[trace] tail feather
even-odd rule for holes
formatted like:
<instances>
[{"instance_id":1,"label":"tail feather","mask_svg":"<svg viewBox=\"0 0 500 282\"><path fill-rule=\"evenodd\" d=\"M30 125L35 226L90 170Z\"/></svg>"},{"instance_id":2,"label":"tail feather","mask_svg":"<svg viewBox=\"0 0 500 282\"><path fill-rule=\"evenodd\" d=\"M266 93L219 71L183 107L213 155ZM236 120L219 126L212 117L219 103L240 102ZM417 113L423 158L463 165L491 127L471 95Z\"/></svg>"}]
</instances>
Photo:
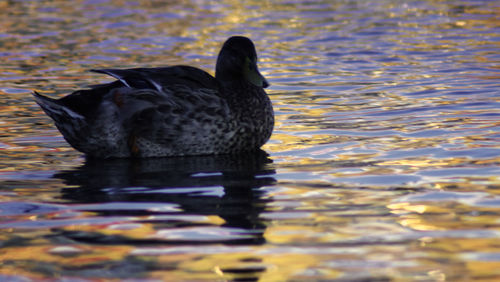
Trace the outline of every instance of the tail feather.
<instances>
[{"instance_id":1,"label":"tail feather","mask_svg":"<svg viewBox=\"0 0 500 282\"><path fill-rule=\"evenodd\" d=\"M78 149L80 142L85 139L85 134L88 134L88 126L85 117L67 107L58 100L47 97L35 92L33 94L36 102L48 116L54 120L56 126L68 142L74 147Z\"/></svg>"},{"instance_id":2,"label":"tail feather","mask_svg":"<svg viewBox=\"0 0 500 282\"><path fill-rule=\"evenodd\" d=\"M45 113L49 116L55 121L57 122L57 118L60 117L65 116L76 119L84 119L84 117L58 102L58 100L47 97L40 94L35 91L33 95L37 104L43 109Z\"/></svg>"}]
</instances>

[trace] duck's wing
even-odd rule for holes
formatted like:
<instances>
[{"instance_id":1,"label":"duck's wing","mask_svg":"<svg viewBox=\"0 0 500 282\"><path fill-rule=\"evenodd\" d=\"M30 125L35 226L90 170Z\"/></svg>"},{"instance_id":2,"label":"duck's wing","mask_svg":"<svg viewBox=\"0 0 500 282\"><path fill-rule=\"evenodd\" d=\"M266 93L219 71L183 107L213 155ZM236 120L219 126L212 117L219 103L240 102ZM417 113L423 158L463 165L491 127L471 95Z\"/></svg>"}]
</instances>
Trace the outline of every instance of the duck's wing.
<instances>
[{"instance_id":1,"label":"duck's wing","mask_svg":"<svg viewBox=\"0 0 500 282\"><path fill-rule=\"evenodd\" d=\"M230 111L225 98L220 95L218 84L214 77L203 70L187 66L175 66L162 68L109 69L95 70L93 72L104 73L119 79L113 83L122 84L121 89L114 90L113 99L119 101L120 116L124 123L124 128L130 131L128 143L133 154L145 154L157 147L161 150L169 150L183 152L185 146L193 150L190 146L202 146L195 144L216 132L226 125L230 119Z\"/></svg>"},{"instance_id":2,"label":"duck's wing","mask_svg":"<svg viewBox=\"0 0 500 282\"><path fill-rule=\"evenodd\" d=\"M176 66L156 68L143 68L121 69L93 69L92 72L103 73L109 75L117 79L126 87L140 89L151 89L161 91L164 87L169 88L175 85L181 85L186 86L192 89L196 89L203 88L217 90L218 86L217 82L213 76L202 70L194 67L179 65L181 66Z\"/></svg>"},{"instance_id":3,"label":"duck's wing","mask_svg":"<svg viewBox=\"0 0 500 282\"><path fill-rule=\"evenodd\" d=\"M97 108L102 101L105 95L116 89L124 87L134 89L148 89L158 91L167 88L175 92L179 85L189 89L194 93L201 89L208 89L214 93L218 93L218 84L214 77L200 69L188 66L178 66L151 68L113 69L95 69L90 71L109 75L118 79L118 80L108 83L90 86L90 89L79 90L56 101L55 102L70 109L75 112L81 115L86 116L94 115Z\"/></svg>"}]
</instances>

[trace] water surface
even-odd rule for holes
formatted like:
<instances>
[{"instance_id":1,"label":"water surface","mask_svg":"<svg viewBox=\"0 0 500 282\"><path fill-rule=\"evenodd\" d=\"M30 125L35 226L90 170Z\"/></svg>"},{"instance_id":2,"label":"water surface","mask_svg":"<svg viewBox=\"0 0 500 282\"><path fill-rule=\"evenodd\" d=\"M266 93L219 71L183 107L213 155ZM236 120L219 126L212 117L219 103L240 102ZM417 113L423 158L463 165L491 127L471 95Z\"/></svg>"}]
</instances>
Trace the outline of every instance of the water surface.
<instances>
[{"instance_id":1,"label":"water surface","mask_svg":"<svg viewBox=\"0 0 500 282\"><path fill-rule=\"evenodd\" d=\"M179 4L160 1L8 1L0 2L3 18L0 27L0 163L0 281L130 279L180 281L221 281L420 280L425 281L500 280L500 120L499 19L500 7L493 1L250 1L185 1ZM213 72L217 52L225 38L238 34L252 37L257 47L260 69L272 84L268 91L276 111L276 127L270 142L257 154L241 156L198 157L142 160L87 161L64 141L52 123L35 104L30 94L33 89L52 97L63 96L79 88L111 80L87 69L189 64Z\"/></svg>"}]
</instances>

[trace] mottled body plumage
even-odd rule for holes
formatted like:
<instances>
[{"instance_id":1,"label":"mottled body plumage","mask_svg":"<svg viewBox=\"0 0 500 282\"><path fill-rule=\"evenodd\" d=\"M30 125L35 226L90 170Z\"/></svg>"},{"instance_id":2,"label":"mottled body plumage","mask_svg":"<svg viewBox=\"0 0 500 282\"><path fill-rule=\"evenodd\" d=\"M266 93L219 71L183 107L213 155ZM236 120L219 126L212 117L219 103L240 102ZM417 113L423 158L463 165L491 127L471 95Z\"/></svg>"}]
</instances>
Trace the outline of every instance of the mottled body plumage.
<instances>
[{"instance_id":1,"label":"mottled body plumage","mask_svg":"<svg viewBox=\"0 0 500 282\"><path fill-rule=\"evenodd\" d=\"M35 92L36 101L55 122L56 126L70 145L91 157L105 158L118 157L150 157L219 154L230 154L259 149L270 137L274 123L274 116L271 103L263 88L267 87L267 82L258 71L256 63L256 53L252 42L244 37L232 37L227 40L219 54L215 78L202 70L187 66L177 66L161 68L143 68L119 70L112 69L94 70L96 72L108 74L119 80L110 83L94 86L90 89L80 90L58 100L45 97Z\"/></svg>"}]
</instances>

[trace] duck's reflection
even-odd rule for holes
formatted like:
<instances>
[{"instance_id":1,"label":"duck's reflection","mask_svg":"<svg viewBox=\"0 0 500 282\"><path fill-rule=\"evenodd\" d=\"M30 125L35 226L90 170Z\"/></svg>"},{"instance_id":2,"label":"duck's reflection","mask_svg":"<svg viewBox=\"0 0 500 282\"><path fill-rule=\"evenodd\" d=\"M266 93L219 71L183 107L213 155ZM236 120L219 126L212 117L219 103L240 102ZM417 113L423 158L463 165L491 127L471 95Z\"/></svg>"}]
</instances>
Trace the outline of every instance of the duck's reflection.
<instances>
[{"instance_id":1,"label":"duck's reflection","mask_svg":"<svg viewBox=\"0 0 500 282\"><path fill-rule=\"evenodd\" d=\"M177 204L180 208L180 213L192 215L216 215L224 220L223 227L233 227L247 230L253 234L252 239L240 243L260 244L264 242L263 234L265 225L259 215L265 208L266 204L269 200L262 198L263 191L260 187L272 185L276 181L272 176L275 172L270 165L271 161L263 150L254 153L234 156L212 156L144 159L128 160L124 159L104 160L87 160L83 166L73 170L59 173L54 176L61 179L70 187L63 189L62 197L76 203L136 202L153 203L163 202ZM103 213L114 215L133 214L139 211L114 210Z\"/></svg>"}]
</instances>

